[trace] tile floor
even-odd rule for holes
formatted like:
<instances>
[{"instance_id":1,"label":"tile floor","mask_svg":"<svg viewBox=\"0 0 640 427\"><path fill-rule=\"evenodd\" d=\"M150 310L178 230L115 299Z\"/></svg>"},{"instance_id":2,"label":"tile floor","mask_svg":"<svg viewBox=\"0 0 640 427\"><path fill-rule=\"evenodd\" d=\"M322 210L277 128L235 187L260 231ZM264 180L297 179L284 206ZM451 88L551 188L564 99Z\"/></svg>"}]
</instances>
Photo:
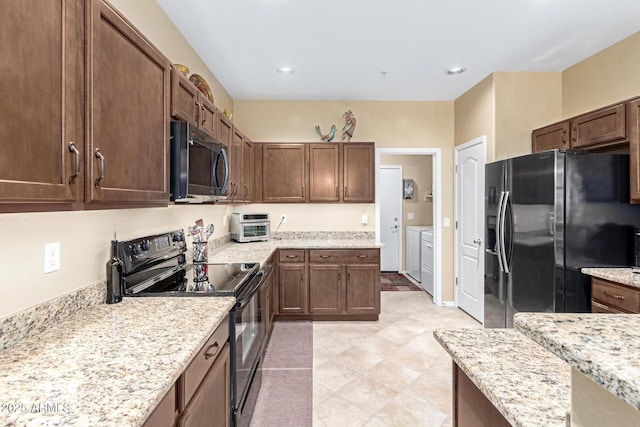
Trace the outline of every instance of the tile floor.
<instances>
[{"instance_id":1,"label":"tile floor","mask_svg":"<svg viewBox=\"0 0 640 427\"><path fill-rule=\"evenodd\" d=\"M432 331L436 328L478 328L482 326L458 308L450 307L440 307L433 304L430 296L423 292L382 292L380 321L376 322L313 322L313 427L380 426L450 426L452 401L451 378L451 358L433 338Z\"/></svg>"}]
</instances>

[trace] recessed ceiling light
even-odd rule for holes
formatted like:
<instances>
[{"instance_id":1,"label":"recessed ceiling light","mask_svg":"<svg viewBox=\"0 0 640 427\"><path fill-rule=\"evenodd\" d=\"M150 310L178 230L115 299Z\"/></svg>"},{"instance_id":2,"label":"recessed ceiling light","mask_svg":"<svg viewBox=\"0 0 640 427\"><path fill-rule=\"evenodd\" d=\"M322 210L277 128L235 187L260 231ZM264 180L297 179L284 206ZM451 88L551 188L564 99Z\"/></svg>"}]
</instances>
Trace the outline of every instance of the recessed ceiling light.
<instances>
[{"instance_id":1,"label":"recessed ceiling light","mask_svg":"<svg viewBox=\"0 0 640 427\"><path fill-rule=\"evenodd\" d=\"M291 67L287 66L283 66L276 69L277 72L283 74L293 74L295 71L295 69Z\"/></svg>"},{"instance_id":2,"label":"recessed ceiling light","mask_svg":"<svg viewBox=\"0 0 640 427\"><path fill-rule=\"evenodd\" d=\"M456 66L448 69L446 72L447 75L455 75L460 74L466 71L466 70L464 67L460 66Z\"/></svg>"}]
</instances>

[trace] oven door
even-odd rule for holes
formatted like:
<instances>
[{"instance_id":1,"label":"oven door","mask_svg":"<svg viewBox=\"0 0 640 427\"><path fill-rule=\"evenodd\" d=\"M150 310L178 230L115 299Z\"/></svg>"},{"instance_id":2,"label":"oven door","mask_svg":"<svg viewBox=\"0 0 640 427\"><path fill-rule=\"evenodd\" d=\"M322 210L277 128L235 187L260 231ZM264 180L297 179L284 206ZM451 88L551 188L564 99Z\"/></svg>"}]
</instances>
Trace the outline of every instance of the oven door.
<instances>
[{"instance_id":1,"label":"oven door","mask_svg":"<svg viewBox=\"0 0 640 427\"><path fill-rule=\"evenodd\" d=\"M231 332L232 342L232 408L235 426L245 426L249 425L261 383L261 370L259 366L261 361L261 349L265 338L263 309L260 296L260 290L264 283L264 274L261 270L254 277L244 292L239 295L237 304L232 312Z\"/></svg>"}]
</instances>

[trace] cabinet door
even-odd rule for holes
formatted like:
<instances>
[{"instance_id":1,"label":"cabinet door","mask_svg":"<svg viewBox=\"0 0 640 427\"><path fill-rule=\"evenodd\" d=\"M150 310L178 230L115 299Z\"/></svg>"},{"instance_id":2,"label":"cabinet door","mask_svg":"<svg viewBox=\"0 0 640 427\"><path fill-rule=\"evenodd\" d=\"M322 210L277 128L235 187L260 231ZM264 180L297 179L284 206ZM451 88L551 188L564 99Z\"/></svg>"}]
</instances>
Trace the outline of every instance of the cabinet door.
<instances>
[{"instance_id":1,"label":"cabinet door","mask_svg":"<svg viewBox=\"0 0 640 427\"><path fill-rule=\"evenodd\" d=\"M90 1L88 73L89 109L88 125L89 133L89 149L86 156L87 173L85 202L133 202L141 204L168 205L168 167L170 63L120 15L102 0Z\"/></svg>"},{"instance_id":2,"label":"cabinet door","mask_svg":"<svg viewBox=\"0 0 640 427\"><path fill-rule=\"evenodd\" d=\"M262 196L263 202L281 202L285 203L306 202L306 197L305 185L306 179L306 148L307 144L264 144L262 150Z\"/></svg>"},{"instance_id":3,"label":"cabinet door","mask_svg":"<svg viewBox=\"0 0 640 427\"><path fill-rule=\"evenodd\" d=\"M354 314L358 313L367 314L380 314L380 272L379 265L368 265L364 264L358 265L346 265L347 276L346 287L346 309L347 313Z\"/></svg>"},{"instance_id":4,"label":"cabinet door","mask_svg":"<svg viewBox=\"0 0 640 427\"><path fill-rule=\"evenodd\" d=\"M343 266L338 264L309 264L309 311L315 314L330 313L332 314L344 312L344 303L345 297L344 284L342 278L342 274Z\"/></svg>"},{"instance_id":5,"label":"cabinet door","mask_svg":"<svg viewBox=\"0 0 640 427\"><path fill-rule=\"evenodd\" d=\"M566 122L560 123L548 126L538 129L532 131L532 153L554 149L561 149L568 148L568 138L570 126L568 121Z\"/></svg>"},{"instance_id":6,"label":"cabinet door","mask_svg":"<svg viewBox=\"0 0 640 427\"><path fill-rule=\"evenodd\" d=\"M171 69L171 99L170 103L171 109L171 116L177 119L188 122L194 126L198 126L198 89L186 78L187 77L173 66Z\"/></svg>"},{"instance_id":7,"label":"cabinet door","mask_svg":"<svg viewBox=\"0 0 640 427\"><path fill-rule=\"evenodd\" d=\"M83 129L84 91L84 2L77 0L51 0L44 2L32 0L3 0L0 18L0 50L3 56L2 77L0 81L0 114L2 122L0 128L0 211L11 211L10 204L29 202L14 210L70 209L73 202L81 196L83 183L81 173L81 157L84 153L85 136ZM69 147L72 142L77 154ZM37 203L47 203L38 208Z\"/></svg>"},{"instance_id":8,"label":"cabinet door","mask_svg":"<svg viewBox=\"0 0 640 427\"><path fill-rule=\"evenodd\" d=\"M218 121L215 116L216 112L216 109L212 103L202 94L198 94L199 110L198 121L198 125L200 129L215 139L217 135L217 127Z\"/></svg>"},{"instance_id":9,"label":"cabinet door","mask_svg":"<svg viewBox=\"0 0 640 427\"><path fill-rule=\"evenodd\" d=\"M309 144L309 202L339 202L339 144Z\"/></svg>"},{"instance_id":10,"label":"cabinet door","mask_svg":"<svg viewBox=\"0 0 640 427\"><path fill-rule=\"evenodd\" d=\"M244 201L245 190L243 180L243 151L244 137L240 131L234 127L232 129L232 143L229 151L230 163L230 178L229 180L232 192L232 197L233 201Z\"/></svg>"},{"instance_id":11,"label":"cabinet door","mask_svg":"<svg viewBox=\"0 0 640 427\"><path fill-rule=\"evenodd\" d=\"M626 134L625 105L621 104L581 116L571 120L571 148L578 148L608 145L614 144L626 140Z\"/></svg>"},{"instance_id":12,"label":"cabinet door","mask_svg":"<svg viewBox=\"0 0 640 427\"><path fill-rule=\"evenodd\" d=\"M632 203L640 203L640 100L637 100L629 104L630 124L630 145L629 149L630 157L630 197Z\"/></svg>"},{"instance_id":13,"label":"cabinet door","mask_svg":"<svg viewBox=\"0 0 640 427\"><path fill-rule=\"evenodd\" d=\"M279 314L296 313L307 313L307 302L308 298L307 289L307 284L305 278L305 264L280 264L279 271Z\"/></svg>"},{"instance_id":14,"label":"cabinet door","mask_svg":"<svg viewBox=\"0 0 640 427\"><path fill-rule=\"evenodd\" d=\"M145 427L171 427L175 426L176 417L178 413L177 394L177 388L175 383L142 426Z\"/></svg>"},{"instance_id":15,"label":"cabinet door","mask_svg":"<svg viewBox=\"0 0 640 427\"><path fill-rule=\"evenodd\" d=\"M223 348L220 354L203 380L198 390L185 409L183 414L178 423L179 427L206 426L230 426L230 367L229 346L228 342Z\"/></svg>"},{"instance_id":16,"label":"cabinet door","mask_svg":"<svg viewBox=\"0 0 640 427\"><path fill-rule=\"evenodd\" d=\"M242 158L243 170L242 168L243 181L242 179L244 192L243 195L243 200L247 202L252 201L253 195L254 166L253 144L245 135L243 142Z\"/></svg>"},{"instance_id":17,"label":"cabinet door","mask_svg":"<svg viewBox=\"0 0 640 427\"><path fill-rule=\"evenodd\" d=\"M374 203L374 144L368 143L348 143L342 144L343 150L343 191L342 198L344 202L353 202Z\"/></svg>"}]
</instances>

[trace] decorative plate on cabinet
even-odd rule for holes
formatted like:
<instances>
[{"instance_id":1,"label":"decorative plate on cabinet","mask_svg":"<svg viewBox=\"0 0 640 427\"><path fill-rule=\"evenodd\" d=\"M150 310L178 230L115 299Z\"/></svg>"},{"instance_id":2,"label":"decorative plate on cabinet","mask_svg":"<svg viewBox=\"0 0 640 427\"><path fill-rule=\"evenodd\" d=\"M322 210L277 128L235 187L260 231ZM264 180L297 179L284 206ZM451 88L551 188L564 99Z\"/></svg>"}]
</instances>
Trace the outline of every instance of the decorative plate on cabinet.
<instances>
[{"instance_id":1,"label":"decorative plate on cabinet","mask_svg":"<svg viewBox=\"0 0 640 427\"><path fill-rule=\"evenodd\" d=\"M197 87L199 91L206 95L209 100L214 103L213 95L208 84L203 77L198 74L193 73L188 79Z\"/></svg>"}]
</instances>

